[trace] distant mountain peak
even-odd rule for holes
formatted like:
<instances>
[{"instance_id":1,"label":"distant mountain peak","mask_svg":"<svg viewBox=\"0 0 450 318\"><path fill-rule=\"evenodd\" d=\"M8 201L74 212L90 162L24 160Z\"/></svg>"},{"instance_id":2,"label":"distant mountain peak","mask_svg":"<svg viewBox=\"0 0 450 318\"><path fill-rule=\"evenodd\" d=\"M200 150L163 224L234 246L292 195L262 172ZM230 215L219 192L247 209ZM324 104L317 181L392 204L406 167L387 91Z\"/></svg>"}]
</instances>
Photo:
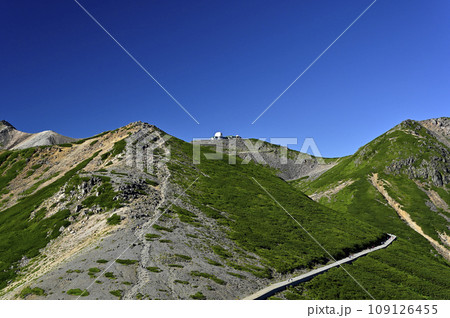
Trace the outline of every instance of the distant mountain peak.
<instances>
[{"instance_id":1,"label":"distant mountain peak","mask_svg":"<svg viewBox=\"0 0 450 318\"><path fill-rule=\"evenodd\" d=\"M37 133L29 133L23 132L18 130L7 121L2 119L0 122L0 150L7 149L9 150L14 149L21 149L39 146L51 145L68 143L76 141L77 139L72 138L61 135L53 131L49 130L44 131Z\"/></svg>"},{"instance_id":2,"label":"distant mountain peak","mask_svg":"<svg viewBox=\"0 0 450 318\"><path fill-rule=\"evenodd\" d=\"M429 130L440 142L444 144L448 147L450 148L450 118L448 117L439 117L441 118L436 118L425 120L419 122L422 126Z\"/></svg>"},{"instance_id":3,"label":"distant mountain peak","mask_svg":"<svg viewBox=\"0 0 450 318\"><path fill-rule=\"evenodd\" d=\"M5 126L10 127L14 129L16 129L14 126L7 121L5 120L1 120L0 122L0 126Z\"/></svg>"}]
</instances>

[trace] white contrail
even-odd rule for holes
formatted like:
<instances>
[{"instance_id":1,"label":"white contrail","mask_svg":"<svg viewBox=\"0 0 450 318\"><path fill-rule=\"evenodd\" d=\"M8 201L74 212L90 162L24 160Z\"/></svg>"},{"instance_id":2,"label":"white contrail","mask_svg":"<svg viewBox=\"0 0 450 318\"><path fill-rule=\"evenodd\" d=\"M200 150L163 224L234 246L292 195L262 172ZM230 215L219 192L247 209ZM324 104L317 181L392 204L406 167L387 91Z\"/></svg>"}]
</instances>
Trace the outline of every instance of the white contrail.
<instances>
[{"instance_id":1,"label":"white contrail","mask_svg":"<svg viewBox=\"0 0 450 318\"><path fill-rule=\"evenodd\" d=\"M198 124L200 124L182 104L161 84L157 81L155 77L151 75L147 69L127 50L104 28L102 24L100 24L96 18L76 0L73 1L94 21L112 40L131 58L159 87L161 87L168 96L187 114Z\"/></svg>"},{"instance_id":2,"label":"white contrail","mask_svg":"<svg viewBox=\"0 0 450 318\"><path fill-rule=\"evenodd\" d=\"M278 101L278 100L294 83L316 63L316 61L320 59L336 41L355 23L359 20L362 15L371 7L378 0L375 0L344 30L323 52L298 76L278 97L274 100L272 102L252 123L252 125L276 102Z\"/></svg>"}]
</instances>

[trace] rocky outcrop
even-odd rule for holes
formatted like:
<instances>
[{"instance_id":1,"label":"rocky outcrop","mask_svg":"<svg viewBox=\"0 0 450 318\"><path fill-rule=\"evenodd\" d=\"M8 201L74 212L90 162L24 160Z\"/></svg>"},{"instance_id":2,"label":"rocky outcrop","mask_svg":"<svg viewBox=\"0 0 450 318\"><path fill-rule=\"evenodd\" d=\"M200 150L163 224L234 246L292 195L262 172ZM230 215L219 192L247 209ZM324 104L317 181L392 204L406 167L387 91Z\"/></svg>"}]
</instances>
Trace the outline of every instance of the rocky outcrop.
<instances>
[{"instance_id":1,"label":"rocky outcrop","mask_svg":"<svg viewBox=\"0 0 450 318\"><path fill-rule=\"evenodd\" d=\"M15 127L11 124L5 120L0 120L0 128L2 128L2 126L11 127L9 128L15 129Z\"/></svg>"},{"instance_id":2,"label":"rocky outcrop","mask_svg":"<svg viewBox=\"0 0 450 318\"><path fill-rule=\"evenodd\" d=\"M22 276L0 292L0 297L6 299L15 298L21 289L29 285L36 286L45 290L46 296L29 295L26 299L78 299L66 291L78 288L89 290L89 295L82 299L114 299L119 291L122 299L187 299L199 292L209 299L235 299L255 291L270 283L269 277L259 275L254 269L264 265L258 256L241 248L229 238L221 225L214 219L206 216L196 207L191 204L185 189L180 186L171 175L167 160L170 156L170 138L153 126L141 123L135 123L97 138L73 146L60 153L54 148L39 150L64 161L57 164L53 161L52 168L41 176L42 180L57 170L70 167L91 156L97 154L91 162L37 209L46 208L48 217L59 211L70 212L66 225L58 227L60 235L41 250L41 257L27 266L28 259L22 259L19 269ZM221 258L212 247L220 244L231 254L227 260ZM127 143L121 153L111 153L116 143L123 140ZM120 218L119 224L109 224L107 220L115 214ZM192 221L186 220L180 213L186 213ZM244 269L243 265L252 266L253 270ZM67 161L70 156L75 162ZM110 206L116 201L121 204ZM39 172L46 170L44 165Z\"/></svg>"},{"instance_id":3,"label":"rocky outcrop","mask_svg":"<svg viewBox=\"0 0 450 318\"><path fill-rule=\"evenodd\" d=\"M436 186L442 187L450 182L450 167L448 158L450 158L448 151L444 157L432 157L430 161L420 160L414 157L410 157L405 159L396 160L386 167L385 172L394 174L405 173L411 179L429 179Z\"/></svg>"},{"instance_id":4,"label":"rocky outcrop","mask_svg":"<svg viewBox=\"0 0 450 318\"><path fill-rule=\"evenodd\" d=\"M444 117L417 122L412 120L407 120L395 127L392 131L399 129L411 134L417 138L416 153L405 158L395 160L384 169L386 173L398 174L401 173L406 174L410 179L421 180L430 180L433 185L441 187L450 183L450 122L449 118Z\"/></svg>"},{"instance_id":5,"label":"rocky outcrop","mask_svg":"<svg viewBox=\"0 0 450 318\"><path fill-rule=\"evenodd\" d=\"M3 119L0 123L0 149L23 149L38 146L54 145L74 142L78 139L76 139L64 136L57 133L49 130L37 133L27 133L17 130L13 125Z\"/></svg>"},{"instance_id":6,"label":"rocky outcrop","mask_svg":"<svg viewBox=\"0 0 450 318\"><path fill-rule=\"evenodd\" d=\"M450 118L448 117L443 117L439 118L436 118L427 120L419 121L420 125L421 125L427 129L441 142L448 147L450 147Z\"/></svg>"},{"instance_id":7,"label":"rocky outcrop","mask_svg":"<svg viewBox=\"0 0 450 318\"><path fill-rule=\"evenodd\" d=\"M21 132L15 129L11 124L4 120L1 121L0 130L0 149L11 149L17 144L19 144L31 136L31 134Z\"/></svg>"}]
</instances>

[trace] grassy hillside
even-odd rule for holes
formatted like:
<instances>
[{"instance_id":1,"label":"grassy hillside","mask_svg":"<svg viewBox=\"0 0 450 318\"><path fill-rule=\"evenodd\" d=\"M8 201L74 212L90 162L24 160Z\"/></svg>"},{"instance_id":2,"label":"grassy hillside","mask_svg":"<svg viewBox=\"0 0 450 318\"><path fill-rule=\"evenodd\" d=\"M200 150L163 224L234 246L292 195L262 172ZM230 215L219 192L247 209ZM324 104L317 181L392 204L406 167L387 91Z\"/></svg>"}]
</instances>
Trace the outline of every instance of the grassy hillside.
<instances>
[{"instance_id":1,"label":"grassy hillside","mask_svg":"<svg viewBox=\"0 0 450 318\"><path fill-rule=\"evenodd\" d=\"M317 264L327 263L329 257L264 191L254 180L255 179L265 188L337 259L383 238L385 232L377 230L347 213L339 213L314 202L287 182L276 176L276 171L254 163L243 164L239 157L236 165L229 165L227 156L222 160L207 160L202 156L201 163L197 165L192 164L192 145L173 138L170 142L172 153L172 159L169 165L177 183L186 188L198 177L199 179L189 191L189 201L210 217L218 219L227 231L230 238L242 247L262 257L268 267L282 273L304 268L310 268ZM212 151L206 147L202 149L202 154Z\"/></svg>"},{"instance_id":2,"label":"grassy hillside","mask_svg":"<svg viewBox=\"0 0 450 318\"><path fill-rule=\"evenodd\" d=\"M13 284L2 291L11 290L24 279L29 287L42 288L49 297L51 291L61 296L62 292L57 286L67 278L68 289L75 289L85 285L83 269L78 269L80 277L75 277L71 266L63 275L58 274L58 285L50 278L45 278L40 286L29 285L26 275L34 275L49 264L55 265L51 255L44 255L43 248L65 254L63 249L49 249L52 245L69 247L75 236L79 237L74 231L94 233L90 228L96 226L93 220L101 220L103 229L110 224L106 216L124 207L115 224L126 223L120 227L127 231L151 224L145 231L142 244L151 244L150 252L157 249L158 259L143 254L131 264L146 264L143 268L158 274L153 278L158 282L157 276L168 275L177 278L173 283L193 290L189 293L194 295L198 280L211 281L220 286L249 283L245 293L275 277L327 263L331 258L259 187L260 182L337 260L384 239L385 232L360 221L348 214L339 213L316 203L290 184L277 176L278 171L267 166L253 163L243 164L243 159L237 158L237 165L229 165L227 156L222 160L202 160L200 165L193 164L193 145L174 138L170 139L171 156L166 164L171 172L170 180L165 180L166 173L163 165L150 173L141 165L129 165L130 160L143 157L138 142L152 131L162 132L144 124L138 124L67 145L3 152L0 163L3 198L11 196L0 213L0 288ZM151 225L159 197L168 197L172 187L179 187L179 194L198 178L186 195L155 224ZM83 256L81 262L92 257L111 259L110 247L105 247L103 255ZM201 292L209 297L218 297L214 290L202 285ZM169 297L186 297L185 292L174 287L176 294ZM140 204L143 214L136 218L135 204ZM164 148L157 148L154 153L159 159L164 152ZM129 284L141 284L145 289L148 284L137 280ZM145 146L153 140L140 142ZM97 263L86 265L93 269ZM211 148L205 147L203 151L210 152Z\"/></svg>"},{"instance_id":3,"label":"grassy hillside","mask_svg":"<svg viewBox=\"0 0 450 318\"><path fill-rule=\"evenodd\" d=\"M75 200L69 201L70 191L94 177L80 178L79 174L99 155L102 150L99 146L95 148L85 139L72 144L65 144L57 146L42 146L19 150L0 150L0 290L26 273L27 267L35 261L37 256L44 256L41 250L60 236L61 232L71 224L77 215L74 204L78 204ZM94 205L104 209L120 207L120 201L112 199L116 194L106 178L97 177L99 185L96 189L97 195L86 197L80 205L88 208ZM119 141L112 144L110 152L116 155L122 151L124 141ZM55 196L62 191L67 196L56 201ZM116 135L112 134L111 140L115 141ZM124 130L123 135L128 134ZM92 137L97 138L102 135Z\"/></svg>"},{"instance_id":4,"label":"grassy hillside","mask_svg":"<svg viewBox=\"0 0 450 318\"><path fill-rule=\"evenodd\" d=\"M432 190L439 194L442 200L449 204L449 184L443 184L448 175L449 149L418 123L413 121L406 121L360 149L354 155L346 158L314 181L300 180L291 183L323 204L340 212L347 213L381 230L397 235L398 239L390 248L373 253L345 267L378 299L393 298L401 299L408 298L432 298L448 299L450 295L450 263L441 257L428 241L406 224L373 185L369 179L376 172L383 181L388 194L397 201L426 234L439 241L439 233L449 233L447 218L450 214L441 207L431 205L431 200L427 194ZM349 278L341 269L335 269L283 294L281 297L305 299L361 298L369 297L350 284Z\"/></svg>"},{"instance_id":5,"label":"grassy hillside","mask_svg":"<svg viewBox=\"0 0 450 318\"><path fill-rule=\"evenodd\" d=\"M443 184L443 180L449 179L449 170L450 150L418 123L411 121L406 121L358 150L353 156L348 157L314 181L300 180L293 184L310 195L321 193L333 188L341 182L351 180L352 184L332 196L322 196L318 201L339 210L345 210L349 209L362 210L369 204L374 205L376 190L372 188L368 179L373 173L377 173L383 180L387 181L386 188L390 195L400 203L411 216L413 220L421 226L425 233L439 241L438 232L450 232L447 226L449 225L439 213L450 216L449 212L437 206L435 212L430 210L430 199L425 191L432 190L437 192L443 201L450 205L450 183Z\"/></svg>"},{"instance_id":6,"label":"grassy hillside","mask_svg":"<svg viewBox=\"0 0 450 318\"><path fill-rule=\"evenodd\" d=\"M227 155L221 160L208 160L202 155L200 165L193 162L193 145L176 138L163 142L150 133L165 134L149 124L138 123L67 145L0 152L0 289L11 294L24 278L25 292L42 287L42 297L71 297L67 290L84 290L108 262L137 238L133 254L125 256L89 292L88 297L139 299L220 298L225 291L228 298L244 297L275 280L325 264L331 259L264 190L265 189L337 259L378 243L390 232L399 237L388 249L375 252L345 267L376 298L446 299L450 297L449 265L423 237L404 223L369 179L374 172L378 174L390 196L400 203L427 235L438 241L447 230L445 206L437 203L437 196L449 204L447 170L448 148L416 122L406 122L361 148L355 155L340 159L336 165L316 179L303 178L289 183L282 179L276 165L261 165L238 157L235 164L230 164ZM279 295L283 298L316 299L361 299L369 296L339 268ZM87 249L63 265L42 250L56 244L56 249L46 249L69 257L77 239L95 249ZM113 281L125 278L128 287L118 294ZM264 144L268 154L281 155L280 147ZM156 159L156 170L149 171L146 164ZM168 207L168 211L155 223L153 217ZM151 158L147 148L153 141L156 147ZM202 153L214 152L212 145L201 148ZM55 267L48 273L41 269L49 264ZM28 285L38 279L43 286ZM130 278L128 270L140 274ZM170 147L170 158L163 157ZM36 275L28 282L27 275Z\"/></svg>"},{"instance_id":7,"label":"grassy hillside","mask_svg":"<svg viewBox=\"0 0 450 318\"><path fill-rule=\"evenodd\" d=\"M69 171L53 183L43 188L31 195L24 197L16 204L0 213L0 288L5 287L8 280L14 279L17 274L17 264L23 257L30 258L37 256L40 249L46 246L50 241L59 235L61 227L66 227L70 222L66 220L70 215L70 210L62 210L54 214L50 217L44 218L47 212L45 208L37 210L40 205L47 199L53 195L80 170L86 166L97 154L82 162L73 169ZM14 156L17 152L9 152L10 156Z\"/></svg>"}]
</instances>

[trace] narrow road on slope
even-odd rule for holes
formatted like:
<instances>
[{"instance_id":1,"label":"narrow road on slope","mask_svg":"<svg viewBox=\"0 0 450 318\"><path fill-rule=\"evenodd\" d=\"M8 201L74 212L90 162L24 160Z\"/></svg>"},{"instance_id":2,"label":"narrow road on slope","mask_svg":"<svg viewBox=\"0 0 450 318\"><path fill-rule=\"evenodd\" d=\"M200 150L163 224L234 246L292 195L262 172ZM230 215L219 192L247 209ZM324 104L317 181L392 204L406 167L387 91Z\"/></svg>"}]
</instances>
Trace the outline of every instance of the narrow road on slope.
<instances>
[{"instance_id":1,"label":"narrow road on slope","mask_svg":"<svg viewBox=\"0 0 450 318\"><path fill-rule=\"evenodd\" d=\"M251 295L244 298L244 300L256 300L265 299L278 292L290 286L294 286L311 279L316 276L325 272L332 268L339 266L343 264L351 262L374 251L379 250L386 247L392 243L396 238L396 236L392 234L388 234L389 238L383 243L375 247L367 249L335 262L330 264L311 271L307 273L288 279L288 280L273 284Z\"/></svg>"}]
</instances>

